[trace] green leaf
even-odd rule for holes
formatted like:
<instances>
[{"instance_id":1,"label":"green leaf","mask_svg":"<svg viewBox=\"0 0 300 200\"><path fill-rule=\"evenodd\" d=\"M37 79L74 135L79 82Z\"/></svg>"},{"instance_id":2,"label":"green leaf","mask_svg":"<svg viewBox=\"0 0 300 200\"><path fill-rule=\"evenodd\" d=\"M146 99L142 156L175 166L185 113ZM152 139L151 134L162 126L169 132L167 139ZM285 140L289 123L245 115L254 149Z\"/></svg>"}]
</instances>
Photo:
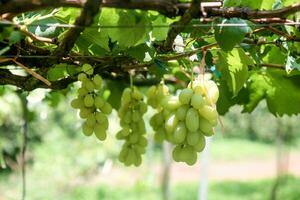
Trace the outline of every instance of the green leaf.
<instances>
[{"instance_id":1,"label":"green leaf","mask_svg":"<svg viewBox=\"0 0 300 200\"><path fill-rule=\"evenodd\" d=\"M258 72L253 72L250 77L249 87L250 95L249 102L244 106L244 111L249 112L253 111L253 110L262 99L266 99L269 111L276 116L281 116L285 114L290 115L296 114L300 113L300 108L299 104L300 100L300 75L295 75L291 77L288 77L285 71L281 70L273 69L269 69L264 71Z\"/></svg>"},{"instance_id":2,"label":"green leaf","mask_svg":"<svg viewBox=\"0 0 300 200\"><path fill-rule=\"evenodd\" d=\"M300 64L298 63L297 62L295 58L291 56L288 56L286 64L286 68L285 66L287 72L289 73L293 70L296 69L300 70Z\"/></svg>"},{"instance_id":3,"label":"green leaf","mask_svg":"<svg viewBox=\"0 0 300 200\"><path fill-rule=\"evenodd\" d=\"M266 54L263 58L263 60L265 63L276 64L284 64L287 56L286 55L279 47L273 46L272 46L269 51L268 50Z\"/></svg>"},{"instance_id":4,"label":"green leaf","mask_svg":"<svg viewBox=\"0 0 300 200\"><path fill-rule=\"evenodd\" d=\"M223 19L221 23L225 25L225 26L215 26L214 30L215 32L215 38L221 48L225 51L229 51L231 50L244 39L245 35L250 32L250 28L244 20L236 18L231 18L233 19ZM242 26L226 26L226 23L227 24L245 24Z\"/></svg>"},{"instance_id":5,"label":"green leaf","mask_svg":"<svg viewBox=\"0 0 300 200\"><path fill-rule=\"evenodd\" d=\"M9 38L9 42L10 44L14 44L20 41L21 41L21 40L23 37L22 33L18 31L12 31L10 34Z\"/></svg>"},{"instance_id":6,"label":"green leaf","mask_svg":"<svg viewBox=\"0 0 300 200\"><path fill-rule=\"evenodd\" d=\"M118 109L119 109L120 105L121 98L123 90L128 86L122 82L109 80L107 82L107 86L110 91L110 94L107 100L112 106L113 108Z\"/></svg>"},{"instance_id":7,"label":"green leaf","mask_svg":"<svg viewBox=\"0 0 300 200\"><path fill-rule=\"evenodd\" d=\"M104 8L101 13L99 20L98 25L104 26L108 26L108 27L112 26L115 28L106 28L100 29L100 34L104 34L100 37L106 37L118 42L119 46L125 48L131 46L137 45L145 42L149 37L148 33L150 30L150 21L147 16L145 12L130 10L112 9Z\"/></svg>"},{"instance_id":8,"label":"green leaf","mask_svg":"<svg viewBox=\"0 0 300 200\"><path fill-rule=\"evenodd\" d=\"M142 60L143 62L146 56L146 53L148 53L151 58L153 58L155 51L154 49L150 47L146 44L142 44L132 47L128 48L126 52L128 54L134 58L142 62Z\"/></svg>"},{"instance_id":9,"label":"green leaf","mask_svg":"<svg viewBox=\"0 0 300 200\"><path fill-rule=\"evenodd\" d=\"M168 31L168 28L166 27L154 27L152 31L152 38L153 36L156 40L161 41L166 39ZM168 24L168 22L167 18L161 15L159 15L153 22L152 20L152 25L155 26L159 26Z\"/></svg>"},{"instance_id":10,"label":"green leaf","mask_svg":"<svg viewBox=\"0 0 300 200\"><path fill-rule=\"evenodd\" d=\"M54 81L65 77L67 74L67 64L58 64L56 65L55 65L51 68L49 70L47 75L47 79L50 81Z\"/></svg>"},{"instance_id":11,"label":"green leaf","mask_svg":"<svg viewBox=\"0 0 300 200\"><path fill-rule=\"evenodd\" d=\"M224 3L224 7L246 7L254 9L264 9L269 10L271 9L274 2L274 0L225 0Z\"/></svg>"},{"instance_id":12,"label":"green leaf","mask_svg":"<svg viewBox=\"0 0 300 200\"><path fill-rule=\"evenodd\" d=\"M230 52L226 53L227 52L219 52L218 56L218 61L216 65L219 72L220 70L221 74L221 78L226 81L231 92L235 95L237 95L240 90L243 86L248 78L248 65L254 65L253 60L251 60L249 56L247 56L243 50L239 48L240 49L234 49Z\"/></svg>"}]
</instances>

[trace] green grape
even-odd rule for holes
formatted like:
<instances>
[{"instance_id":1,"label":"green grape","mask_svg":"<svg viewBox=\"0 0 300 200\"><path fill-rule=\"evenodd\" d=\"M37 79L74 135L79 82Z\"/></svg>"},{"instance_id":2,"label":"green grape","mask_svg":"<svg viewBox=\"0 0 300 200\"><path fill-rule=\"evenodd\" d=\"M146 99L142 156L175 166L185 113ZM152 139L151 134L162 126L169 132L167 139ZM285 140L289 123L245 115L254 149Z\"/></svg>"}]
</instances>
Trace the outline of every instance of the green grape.
<instances>
[{"instance_id":1,"label":"green grape","mask_svg":"<svg viewBox=\"0 0 300 200\"><path fill-rule=\"evenodd\" d=\"M192 146L196 145L200 139L201 135L200 137L201 133L193 132L189 132L187 135L187 144L191 145Z\"/></svg>"},{"instance_id":2,"label":"green grape","mask_svg":"<svg viewBox=\"0 0 300 200\"><path fill-rule=\"evenodd\" d=\"M130 89L132 88L126 88L123 92L121 99L121 105L118 112L118 116L120 117L120 124L122 128L117 134L117 138L125 141L124 146L123 144L122 149L130 147L124 159L123 152L120 161L123 162L127 166L132 165L139 166L142 161L141 155L145 153L145 147L147 144L147 140L143 136L146 130L143 118L143 114L147 111L147 107L143 100L142 92L141 94L136 88ZM151 123L156 122L152 117Z\"/></svg>"},{"instance_id":3,"label":"green grape","mask_svg":"<svg viewBox=\"0 0 300 200\"><path fill-rule=\"evenodd\" d=\"M84 123L82 127L83 134L86 136L91 136L93 134L94 128L90 126L86 123Z\"/></svg>"},{"instance_id":4,"label":"green grape","mask_svg":"<svg viewBox=\"0 0 300 200\"><path fill-rule=\"evenodd\" d=\"M81 81L85 81L87 78L86 74L82 73L81 72L78 76L78 80Z\"/></svg>"},{"instance_id":5,"label":"green grape","mask_svg":"<svg viewBox=\"0 0 300 200\"><path fill-rule=\"evenodd\" d=\"M213 107L206 105L204 106L200 109L199 110L200 115L206 119L212 124L214 124L214 120L215 122L218 116L218 112L217 114L216 108L215 110Z\"/></svg>"},{"instance_id":6,"label":"green grape","mask_svg":"<svg viewBox=\"0 0 300 200\"><path fill-rule=\"evenodd\" d=\"M165 130L162 128L158 128L154 136L154 140L158 143L162 143L165 138Z\"/></svg>"},{"instance_id":7,"label":"green grape","mask_svg":"<svg viewBox=\"0 0 300 200\"><path fill-rule=\"evenodd\" d=\"M103 100L100 96L96 96L94 100L94 105L95 103L96 108L101 109L104 105L105 103L104 98Z\"/></svg>"},{"instance_id":8,"label":"green grape","mask_svg":"<svg viewBox=\"0 0 300 200\"><path fill-rule=\"evenodd\" d=\"M215 83L214 81L210 80L209 80L204 83L207 93L208 98L210 99L211 103L215 104L217 101L219 97L219 91L218 87Z\"/></svg>"},{"instance_id":9,"label":"green grape","mask_svg":"<svg viewBox=\"0 0 300 200\"><path fill-rule=\"evenodd\" d=\"M177 146L173 149L172 154L173 159L177 162L180 162L181 160L181 155L182 147L181 149L180 145Z\"/></svg>"},{"instance_id":10,"label":"green grape","mask_svg":"<svg viewBox=\"0 0 300 200\"><path fill-rule=\"evenodd\" d=\"M96 120L94 114L90 114L86 120L86 124L89 126L94 127L95 123L96 125Z\"/></svg>"},{"instance_id":11,"label":"green grape","mask_svg":"<svg viewBox=\"0 0 300 200\"><path fill-rule=\"evenodd\" d=\"M178 123L174 131L174 136L173 134L174 139L173 140L175 144L179 144L183 142L184 142L185 138L186 138L187 132L185 124L183 122L179 122L181 123Z\"/></svg>"},{"instance_id":12,"label":"green grape","mask_svg":"<svg viewBox=\"0 0 300 200\"><path fill-rule=\"evenodd\" d=\"M187 112L185 122L186 126L189 131L193 132L197 131L197 130L199 127L199 116L198 112L194 108L190 108Z\"/></svg>"},{"instance_id":13,"label":"green grape","mask_svg":"<svg viewBox=\"0 0 300 200\"><path fill-rule=\"evenodd\" d=\"M100 140L102 141L106 139L106 131L105 127L101 126L103 125L96 124L94 128L94 132L96 137Z\"/></svg>"},{"instance_id":14,"label":"green grape","mask_svg":"<svg viewBox=\"0 0 300 200\"><path fill-rule=\"evenodd\" d=\"M107 114L111 114L112 110L112 106L108 103L106 101L104 104L100 109L103 113L109 115Z\"/></svg>"},{"instance_id":15,"label":"green grape","mask_svg":"<svg viewBox=\"0 0 300 200\"><path fill-rule=\"evenodd\" d=\"M188 154L185 161L188 165L192 166L193 165L197 162L197 152L191 147L186 147L186 150L185 150L187 153Z\"/></svg>"},{"instance_id":16,"label":"green grape","mask_svg":"<svg viewBox=\"0 0 300 200\"><path fill-rule=\"evenodd\" d=\"M92 75L94 72L93 67L89 64L84 64L82 67L82 71L89 75Z\"/></svg>"},{"instance_id":17,"label":"green grape","mask_svg":"<svg viewBox=\"0 0 300 200\"><path fill-rule=\"evenodd\" d=\"M199 127L201 132L206 136L212 136L214 133L212 125L204 118L200 118L199 123Z\"/></svg>"},{"instance_id":18,"label":"green grape","mask_svg":"<svg viewBox=\"0 0 300 200\"><path fill-rule=\"evenodd\" d=\"M181 105L180 101L179 101L178 97L174 96L171 96L173 97L165 98L163 103L162 104L163 107L168 110L172 110L170 111L178 109Z\"/></svg>"},{"instance_id":19,"label":"green grape","mask_svg":"<svg viewBox=\"0 0 300 200\"><path fill-rule=\"evenodd\" d=\"M187 111L188 111L189 107L188 105L187 105L183 105L179 107L176 111L176 117L179 118L177 119L182 121L185 120Z\"/></svg>"},{"instance_id":20,"label":"green grape","mask_svg":"<svg viewBox=\"0 0 300 200\"><path fill-rule=\"evenodd\" d=\"M94 104L94 99L92 95L89 94L85 96L84 101L84 105L87 107L92 107Z\"/></svg>"},{"instance_id":21,"label":"green grape","mask_svg":"<svg viewBox=\"0 0 300 200\"><path fill-rule=\"evenodd\" d=\"M101 88L103 80L102 80L101 76L97 74L97 75L94 76L93 81L93 82L97 88Z\"/></svg>"},{"instance_id":22,"label":"green grape","mask_svg":"<svg viewBox=\"0 0 300 200\"><path fill-rule=\"evenodd\" d=\"M86 118L92 113L90 109L86 108L81 108L79 114L80 117L84 119L85 118Z\"/></svg>"},{"instance_id":23,"label":"green grape","mask_svg":"<svg viewBox=\"0 0 300 200\"><path fill-rule=\"evenodd\" d=\"M85 88L88 92L92 92L95 88L93 82L89 80L85 81Z\"/></svg>"},{"instance_id":24,"label":"green grape","mask_svg":"<svg viewBox=\"0 0 300 200\"><path fill-rule=\"evenodd\" d=\"M82 108L83 107L83 103L81 99L73 99L71 102L71 106L76 109Z\"/></svg>"},{"instance_id":25,"label":"green grape","mask_svg":"<svg viewBox=\"0 0 300 200\"><path fill-rule=\"evenodd\" d=\"M205 138L203 134L199 134L199 142L198 140L197 144L193 145L193 148L196 150L194 151L201 152L204 150L206 143Z\"/></svg>"},{"instance_id":26,"label":"green grape","mask_svg":"<svg viewBox=\"0 0 300 200\"><path fill-rule=\"evenodd\" d=\"M191 104L195 109L199 109L203 107L204 105L204 100L202 96L203 95L197 94L193 94L191 100Z\"/></svg>"},{"instance_id":27,"label":"green grape","mask_svg":"<svg viewBox=\"0 0 300 200\"><path fill-rule=\"evenodd\" d=\"M165 124L165 128L166 132L171 133L172 133L177 125L178 121L178 119L177 119L175 114L173 112L166 120Z\"/></svg>"},{"instance_id":28,"label":"green grape","mask_svg":"<svg viewBox=\"0 0 300 200\"><path fill-rule=\"evenodd\" d=\"M79 96L84 96L88 94L88 92L86 88L82 87L78 89L78 92Z\"/></svg>"},{"instance_id":29,"label":"green grape","mask_svg":"<svg viewBox=\"0 0 300 200\"><path fill-rule=\"evenodd\" d=\"M183 104L189 104L189 103L191 99L193 94L193 90L189 88L186 88L182 90L179 96L179 101Z\"/></svg>"}]
</instances>

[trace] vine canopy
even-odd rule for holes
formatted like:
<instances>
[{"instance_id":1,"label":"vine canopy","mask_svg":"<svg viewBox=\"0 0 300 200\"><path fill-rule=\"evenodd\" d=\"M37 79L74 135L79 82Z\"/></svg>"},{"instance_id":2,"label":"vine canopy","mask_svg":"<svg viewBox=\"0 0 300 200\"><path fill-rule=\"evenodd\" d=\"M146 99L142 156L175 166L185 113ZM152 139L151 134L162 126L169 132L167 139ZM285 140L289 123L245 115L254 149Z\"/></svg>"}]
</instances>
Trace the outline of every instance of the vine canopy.
<instances>
[{"instance_id":1,"label":"vine canopy","mask_svg":"<svg viewBox=\"0 0 300 200\"><path fill-rule=\"evenodd\" d=\"M117 109L122 91L129 83L129 78L132 74L134 84L138 86L148 86L157 84L163 78L166 83L179 87L185 87L187 82L202 71L211 72L220 89L220 98L217 104L219 114L225 114L231 106L238 104L243 106L245 112L252 112L259 103L265 99L270 112L277 116L299 114L300 110L300 6L299 0L226 0L222 2L206 2L199 0L190 1L162 0L85 0L0 0L0 84L14 86L25 91L31 91L38 88L50 89L47 99L52 100L72 89L82 65L86 63L94 67L94 72L102 76L111 95L107 100Z\"/></svg>"}]
</instances>

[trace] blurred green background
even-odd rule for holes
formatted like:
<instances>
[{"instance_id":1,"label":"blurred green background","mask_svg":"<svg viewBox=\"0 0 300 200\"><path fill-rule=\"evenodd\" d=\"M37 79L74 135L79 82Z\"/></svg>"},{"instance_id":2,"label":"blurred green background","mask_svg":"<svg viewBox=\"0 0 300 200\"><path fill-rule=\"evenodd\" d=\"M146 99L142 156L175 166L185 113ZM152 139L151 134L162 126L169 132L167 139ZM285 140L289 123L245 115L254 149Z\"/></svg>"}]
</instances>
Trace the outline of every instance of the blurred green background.
<instances>
[{"instance_id":1,"label":"blurred green background","mask_svg":"<svg viewBox=\"0 0 300 200\"><path fill-rule=\"evenodd\" d=\"M191 200L198 199L200 193L204 192L209 200L238 200L242 199L251 200L279 199L294 200L300 199L300 123L299 117L290 117L276 118L269 113L263 103L251 114L241 114L241 108L233 107L227 115L221 118L223 126L219 124L214 137L210 140L209 147L205 157L201 153L198 163L191 167L184 164L172 162L169 166L168 159L168 154L163 155L163 147L153 142L153 132L148 124L148 137L150 142L141 167L126 167L116 160L121 147L121 142L115 139L114 135L119 129L118 121L115 111L110 117L110 126L108 139L104 142L100 142L94 136L86 137L80 132L81 120L77 117L77 113L69 105L70 100L75 96L71 94L66 97L58 93L46 96L44 90L36 90L27 97L30 116L26 162L26 195L28 200L117 200L121 199L132 200L144 199L142 200L163 199L163 193L166 199ZM20 171L20 148L22 144L22 107L18 95L6 89L6 92L1 92L0 105L0 200L16 200L21 198L22 181ZM150 118L153 111L149 110L146 116L146 121ZM204 184L208 183L207 194Z\"/></svg>"}]
</instances>

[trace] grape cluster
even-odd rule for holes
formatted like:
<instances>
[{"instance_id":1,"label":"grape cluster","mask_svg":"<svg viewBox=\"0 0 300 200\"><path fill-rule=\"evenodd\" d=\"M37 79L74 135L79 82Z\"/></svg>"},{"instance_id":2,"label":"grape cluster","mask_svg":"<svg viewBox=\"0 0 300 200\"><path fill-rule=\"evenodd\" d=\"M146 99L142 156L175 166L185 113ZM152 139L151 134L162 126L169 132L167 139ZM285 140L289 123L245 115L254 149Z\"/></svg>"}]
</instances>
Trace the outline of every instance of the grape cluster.
<instances>
[{"instance_id":1,"label":"grape cluster","mask_svg":"<svg viewBox=\"0 0 300 200\"><path fill-rule=\"evenodd\" d=\"M78 94L77 98L72 101L71 104L72 107L80 110L79 115L82 119L86 119L82 126L82 130L85 136L90 136L94 133L96 137L100 140L106 140L106 132L108 128L109 124L107 116L112 112L112 108L110 104L103 99L100 94L100 91L103 85L103 82L101 76L97 74L93 75L94 72L92 66L88 64L84 64L82 67L82 73L78 74L78 79L81 83L81 87L78 90Z\"/></svg>"},{"instance_id":2,"label":"grape cluster","mask_svg":"<svg viewBox=\"0 0 300 200\"><path fill-rule=\"evenodd\" d=\"M119 160L127 166L133 165L138 166L142 163L142 154L144 154L146 150L147 142L145 135L146 131L143 116L147 111L147 104L143 101L143 97L142 93L137 90L136 86L131 88L126 88L123 92L121 99L121 105L118 113L120 120L120 124L122 128L116 135L117 139L126 140L122 147L122 149L119 155Z\"/></svg>"},{"instance_id":3,"label":"grape cluster","mask_svg":"<svg viewBox=\"0 0 300 200\"><path fill-rule=\"evenodd\" d=\"M190 83L187 88L183 89L180 93L178 97L171 97L163 102L163 107L169 110L169 114L165 120L165 128L167 136L167 140L176 145L172 154L174 160L178 162L185 162L189 165L195 164L197 160L197 152L203 151L205 144L205 140L204 136L210 136L214 134L213 127L216 126L218 114L215 108L215 104L218 98L219 94L218 88L214 82L210 80L198 79Z\"/></svg>"},{"instance_id":4,"label":"grape cluster","mask_svg":"<svg viewBox=\"0 0 300 200\"><path fill-rule=\"evenodd\" d=\"M165 117L170 113L165 109L161 105L164 100L169 97L169 90L167 86L162 83L158 84L160 85L155 86L151 86L147 92L147 103L153 108L157 110L157 112L152 116L150 120L150 124L154 131L155 131L154 138L157 143L162 143L166 138L166 133L164 125L165 121Z\"/></svg>"}]
</instances>

